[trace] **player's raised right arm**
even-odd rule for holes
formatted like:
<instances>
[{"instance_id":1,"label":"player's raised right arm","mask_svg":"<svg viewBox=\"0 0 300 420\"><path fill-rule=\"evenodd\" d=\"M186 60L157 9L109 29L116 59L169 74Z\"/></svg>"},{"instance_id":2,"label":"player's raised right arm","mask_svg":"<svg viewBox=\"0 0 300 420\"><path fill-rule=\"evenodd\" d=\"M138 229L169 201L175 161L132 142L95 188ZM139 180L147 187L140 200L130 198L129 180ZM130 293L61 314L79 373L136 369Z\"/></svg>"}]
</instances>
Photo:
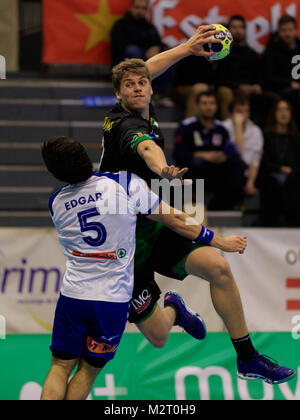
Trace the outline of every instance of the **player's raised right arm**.
<instances>
[{"instance_id":1,"label":"player's raised right arm","mask_svg":"<svg viewBox=\"0 0 300 420\"><path fill-rule=\"evenodd\" d=\"M165 51L152 57L145 62L147 66L153 79L157 77L161 74L171 66L183 58L193 54L208 57L214 54L213 52L205 52L203 45L209 43L221 43L221 41L213 36L219 32L215 28L209 25L200 25L195 32L193 36L189 38L186 42L175 47L171 49Z\"/></svg>"}]
</instances>

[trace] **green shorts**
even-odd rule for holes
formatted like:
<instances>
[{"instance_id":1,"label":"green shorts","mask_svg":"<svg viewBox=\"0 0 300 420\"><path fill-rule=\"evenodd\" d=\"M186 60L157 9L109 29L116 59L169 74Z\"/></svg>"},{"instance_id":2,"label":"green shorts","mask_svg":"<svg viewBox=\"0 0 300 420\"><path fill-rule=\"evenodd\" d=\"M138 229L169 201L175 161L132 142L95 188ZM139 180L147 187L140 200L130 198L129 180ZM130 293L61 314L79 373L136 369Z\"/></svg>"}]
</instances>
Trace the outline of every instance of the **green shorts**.
<instances>
[{"instance_id":1,"label":"green shorts","mask_svg":"<svg viewBox=\"0 0 300 420\"><path fill-rule=\"evenodd\" d=\"M160 297L161 291L154 279L154 273L156 272L167 277L179 280L183 280L188 274L185 269L186 260L191 252L201 247L210 245L203 245L192 241L183 237L164 226L161 230L149 256L142 265L135 267L134 274L134 289L129 312L129 322L136 323L143 321L152 313L156 304Z\"/></svg>"}]
</instances>

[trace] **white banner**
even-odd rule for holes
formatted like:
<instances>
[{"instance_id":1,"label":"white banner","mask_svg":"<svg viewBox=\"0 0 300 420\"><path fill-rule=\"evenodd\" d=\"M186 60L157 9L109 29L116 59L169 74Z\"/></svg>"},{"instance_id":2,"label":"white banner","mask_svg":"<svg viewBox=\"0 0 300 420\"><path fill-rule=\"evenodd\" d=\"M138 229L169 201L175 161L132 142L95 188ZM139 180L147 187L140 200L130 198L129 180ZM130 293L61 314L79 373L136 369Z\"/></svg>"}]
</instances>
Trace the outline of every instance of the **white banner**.
<instances>
[{"instance_id":1,"label":"white banner","mask_svg":"<svg viewBox=\"0 0 300 420\"><path fill-rule=\"evenodd\" d=\"M295 322L299 324L300 311L300 229L253 229L229 228L221 230L220 235L242 234L248 237L248 246L245 254L226 254L242 296L249 331L292 331ZM1 228L0 233L0 315L5 321L7 334L14 333L51 333L55 307L65 269L65 259L62 248L58 242L56 231L52 228ZM213 332L224 331L223 322L216 313L211 302L209 284L205 281L190 275L182 282L156 275L157 280L163 293L159 304L163 305L163 294L168 290L176 290L181 294L192 309L200 313L206 322L208 331ZM138 331L134 325L127 325L127 332Z\"/></svg>"},{"instance_id":2,"label":"white banner","mask_svg":"<svg viewBox=\"0 0 300 420\"><path fill-rule=\"evenodd\" d=\"M48 333L52 331L52 326L55 306L58 298L61 283L65 268L65 259L62 248L59 244L56 232L53 228L2 228L0 232L0 314L6 319L6 333Z\"/></svg>"},{"instance_id":3,"label":"white banner","mask_svg":"<svg viewBox=\"0 0 300 420\"><path fill-rule=\"evenodd\" d=\"M222 229L223 236L238 234L248 237L248 245L244 255L232 254L226 254L226 258L230 264L241 294L248 326L251 331L292 331L300 314L300 229L265 229L253 228L249 229L235 228Z\"/></svg>"},{"instance_id":4,"label":"white banner","mask_svg":"<svg viewBox=\"0 0 300 420\"><path fill-rule=\"evenodd\" d=\"M61 283L65 269L65 258L63 254L63 249L59 244L55 228L1 228L0 233L0 316L4 317L6 324L6 334L21 334L50 333L52 329L55 307L59 294ZM208 330L213 332L224 331L223 322L215 312L210 298L209 283L193 276L188 276L184 282L173 280L157 274L156 279L162 291L162 295L159 304L163 307L163 297L165 292L169 290L175 290L183 296L190 307L198 311L205 319ZM136 325L127 323L126 332L138 332ZM183 331L178 327L174 327L173 331L178 332Z\"/></svg>"}]
</instances>

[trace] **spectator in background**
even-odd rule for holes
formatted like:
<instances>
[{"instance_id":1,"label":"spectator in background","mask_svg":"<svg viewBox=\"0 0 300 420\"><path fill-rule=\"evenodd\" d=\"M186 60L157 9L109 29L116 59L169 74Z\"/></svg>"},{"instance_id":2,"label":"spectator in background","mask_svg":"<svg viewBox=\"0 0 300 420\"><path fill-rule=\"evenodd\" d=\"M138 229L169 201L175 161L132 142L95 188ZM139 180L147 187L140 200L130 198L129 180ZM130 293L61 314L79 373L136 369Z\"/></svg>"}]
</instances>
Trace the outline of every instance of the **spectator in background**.
<instances>
[{"instance_id":1,"label":"spectator in background","mask_svg":"<svg viewBox=\"0 0 300 420\"><path fill-rule=\"evenodd\" d=\"M215 78L215 63L204 58L205 57L190 56L181 61L176 69L173 84L174 88L173 90L174 100L184 112L185 117L188 118L194 116L196 111L196 106L195 99L199 93L210 90L214 88Z\"/></svg>"},{"instance_id":2,"label":"spectator in background","mask_svg":"<svg viewBox=\"0 0 300 420\"><path fill-rule=\"evenodd\" d=\"M229 56L219 62L217 66L217 74L218 96L221 114L221 119L224 120L229 117L229 105L233 100L235 94L243 94L249 97L255 95L262 95L261 78L261 62L257 53L246 44L246 22L245 18L239 15L235 15L230 18L227 26L233 37L232 51Z\"/></svg>"},{"instance_id":3,"label":"spectator in background","mask_svg":"<svg viewBox=\"0 0 300 420\"><path fill-rule=\"evenodd\" d=\"M113 66L118 64L126 58L139 58L145 61L163 51L165 47L155 26L147 20L147 16L149 9L149 0L131 0L130 8L123 18L117 21L113 27L111 33L111 46L112 62ZM166 107L173 107L174 104L169 97L169 88L174 72L174 67L172 66L164 73L153 81L152 85L154 94L152 99L154 104Z\"/></svg>"},{"instance_id":4,"label":"spectator in background","mask_svg":"<svg viewBox=\"0 0 300 420\"><path fill-rule=\"evenodd\" d=\"M278 26L278 32L271 37L264 54L264 83L265 87L290 101L297 112L295 116L299 118L300 94L300 81L293 80L292 75L293 64L291 59L296 55L300 55L300 41L297 35L297 19L288 15L284 15L279 19Z\"/></svg>"},{"instance_id":5,"label":"spectator in background","mask_svg":"<svg viewBox=\"0 0 300 420\"><path fill-rule=\"evenodd\" d=\"M286 100L280 99L275 104L270 113L268 128L264 131L264 149L259 178L259 182L261 194L261 210L262 222L264 226L296 225L300 226L300 214L295 211L300 208L299 170L300 172L300 135L292 116L292 109L290 104Z\"/></svg>"},{"instance_id":6,"label":"spectator in background","mask_svg":"<svg viewBox=\"0 0 300 420\"><path fill-rule=\"evenodd\" d=\"M132 0L128 11L123 18L119 19L114 25L111 32L111 46L112 62L114 66L126 58L139 58L147 60L162 51L162 41L156 27L147 20L147 15L149 7L149 0Z\"/></svg>"},{"instance_id":7,"label":"spectator in background","mask_svg":"<svg viewBox=\"0 0 300 420\"><path fill-rule=\"evenodd\" d=\"M256 181L262 156L263 148L263 134L261 129L250 118L250 105L249 101L246 97L240 96L242 97L236 97L230 106L229 109L231 113L231 117L223 122L223 124L227 129L231 139L237 147L242 158L246 164L244 191L246 195L255 195L258 191L256 187Z\"/></svg>"},{"instance_id":8,"label":"spectator in background","mask_svg":"<svg viewBox=\"0 0 300 420\"><path fill-rule=\"evenodd\" d=\"M179 166L189 168L189 174L192 179L205 179L205 195L212 192L213 196L208 204L208 209L213 210L228 210L233 209L235 205L239 203L243 186L245 165L238 153L236 146L230 141L227 129L218 121L214 119L217 109L217 100L214 92L202 92L197 96L196 101L197 111L196 116L184 120L177 129L175 134L174 159Z\"/></svg>"}]
</instances>

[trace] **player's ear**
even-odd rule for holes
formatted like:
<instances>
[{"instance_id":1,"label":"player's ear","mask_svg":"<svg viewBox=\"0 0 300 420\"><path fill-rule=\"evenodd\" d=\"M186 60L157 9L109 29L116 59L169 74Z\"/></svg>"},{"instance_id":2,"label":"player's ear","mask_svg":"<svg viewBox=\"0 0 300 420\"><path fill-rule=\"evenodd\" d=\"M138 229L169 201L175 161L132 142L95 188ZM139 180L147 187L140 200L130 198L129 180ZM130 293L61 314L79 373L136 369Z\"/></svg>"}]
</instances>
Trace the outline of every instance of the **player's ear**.
<instances>
[{"instance_id":1,"label":"player's ear","mask_svg":"<svg viewBox=\"0 0 300 420\"><path fill-rule=\"evenodd\" d=\"M121 99L120 94L121 93L116 90L114 90L114 92L119 102Z\"/></svg>"}]
</instances>

